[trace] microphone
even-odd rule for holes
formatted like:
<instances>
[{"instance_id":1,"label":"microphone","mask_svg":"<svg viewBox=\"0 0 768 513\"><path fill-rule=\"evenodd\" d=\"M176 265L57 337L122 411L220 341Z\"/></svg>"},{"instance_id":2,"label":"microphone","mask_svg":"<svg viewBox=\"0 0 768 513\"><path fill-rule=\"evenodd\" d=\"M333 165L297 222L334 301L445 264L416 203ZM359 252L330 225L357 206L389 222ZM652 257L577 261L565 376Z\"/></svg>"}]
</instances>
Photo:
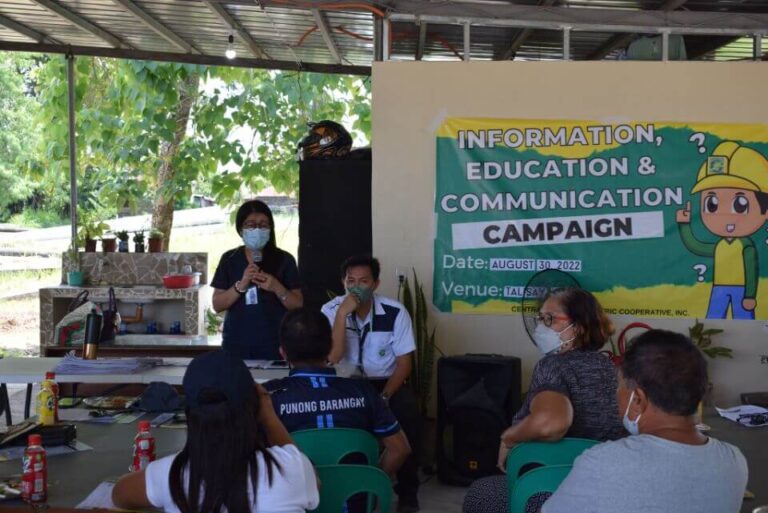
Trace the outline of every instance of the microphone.
<instances>
[{"instance_id":1,"label":"microphone","mask_svg":"<svg viewBox=\"0 0 768 513\"><path fill-rule=\"evenodd\" d=\"M262 250L258 249L252 249L253 257L253 263L257 264L261 262L263 258Z\"/></svg>"}]
</instances>

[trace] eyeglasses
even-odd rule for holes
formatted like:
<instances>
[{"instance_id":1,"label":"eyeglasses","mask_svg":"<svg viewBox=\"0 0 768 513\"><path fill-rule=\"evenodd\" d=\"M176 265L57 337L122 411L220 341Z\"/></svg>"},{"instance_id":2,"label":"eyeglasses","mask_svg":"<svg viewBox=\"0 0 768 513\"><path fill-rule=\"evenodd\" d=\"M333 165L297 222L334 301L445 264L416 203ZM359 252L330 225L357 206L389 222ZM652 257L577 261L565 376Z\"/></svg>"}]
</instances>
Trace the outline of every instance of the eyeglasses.
<instances>
[{"instance_id":1,"label":"eyeglasses","mask_svg":"<svg viewBox=\"0 0 768 513\"><path fill-rule=\"evenodd\" d=\"M247 223L243 224L243 229L269 229L271 228L269 224L269 223L264 222L266 223Z\"/></svg>"},{"instance_id":2,"label":"eyeglasses","mask_svg":"<svg viewBox=\"0 0 768 513\"><path fill-rule=\"evenodd\" d=\"M768 424L768 413L752 413L750 414L741 414L737 419L739 423L755 426L759 426L764 424Z\"/></svg>"},{"instance_id":3,"label":"eyeglasses","mask_svg":"<svg viewBox=\"0 0 768 513\"><path fill-rule=\"evenodd\" d=\"M562 315L556 315L549 313L539 313L534 319L537 324L543 324L547 327L551 327L554 320L562 320L564 321L569 319L569 317Z\"/></svg>"}]
</instances>

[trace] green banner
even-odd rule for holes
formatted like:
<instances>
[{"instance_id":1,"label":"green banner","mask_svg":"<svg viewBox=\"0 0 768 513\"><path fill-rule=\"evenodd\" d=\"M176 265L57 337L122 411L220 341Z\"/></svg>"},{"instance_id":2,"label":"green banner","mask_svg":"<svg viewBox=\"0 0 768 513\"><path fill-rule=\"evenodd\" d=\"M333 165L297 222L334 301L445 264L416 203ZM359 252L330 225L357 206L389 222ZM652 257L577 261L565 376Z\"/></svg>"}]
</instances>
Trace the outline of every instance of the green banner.
<instances>
[{"instance_id":1,"label":"green banner","mask_svg":"<svg viewBox=\"0 0 768 513\"><path fill-rule=\"evenodd\" d=\"M644 317L675 317L768 319L768 125L718 124L631 121L610 123L593 121L474 119L447 119L438 130L436 145L436 197L437 231L434 246L434 303L441 311L463 313L518 313L526 284L538 270L557 269L570 273L582 287L595 293L608 313Z\"/></svg>"}]
</instances>

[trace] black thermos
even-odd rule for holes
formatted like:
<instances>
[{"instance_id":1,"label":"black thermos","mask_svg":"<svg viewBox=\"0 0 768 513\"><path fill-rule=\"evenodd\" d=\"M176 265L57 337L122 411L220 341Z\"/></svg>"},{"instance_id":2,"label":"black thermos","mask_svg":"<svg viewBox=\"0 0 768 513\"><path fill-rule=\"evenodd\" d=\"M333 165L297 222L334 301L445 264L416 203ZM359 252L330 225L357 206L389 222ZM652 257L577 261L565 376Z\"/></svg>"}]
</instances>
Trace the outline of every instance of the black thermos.
<instances>
[{"instance_id":1,"label":"black thermos","mask_svg":"<svg viewBox=\"0 0 768 513\"><path fill-rule=\"evenodd\" d=\"M86 316L84 345L83 352L83 359L96 359L97 355L98 344L100 339L102 322L102 315L97 312L96 309L92 309L92 311Z\"/></svg>"}]
</instances>

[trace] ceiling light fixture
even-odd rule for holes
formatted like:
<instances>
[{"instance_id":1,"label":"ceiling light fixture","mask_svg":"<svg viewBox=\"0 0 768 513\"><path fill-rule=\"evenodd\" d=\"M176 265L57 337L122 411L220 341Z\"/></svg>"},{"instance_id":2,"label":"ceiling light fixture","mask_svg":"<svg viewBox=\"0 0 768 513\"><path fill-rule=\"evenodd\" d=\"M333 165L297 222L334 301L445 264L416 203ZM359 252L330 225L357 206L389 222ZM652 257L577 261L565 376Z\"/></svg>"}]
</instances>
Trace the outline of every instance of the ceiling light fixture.
<instances>
[{"instance_id":1,"label":"ceiling light fixture","mask_svg":"<svg viewBox=\"0 0 768 513\"><path fill-rule=\"evenodd\" d=\"M228 37L228 44L225 53L226 58L231 60L236 58L236 51L234 47L234 39L232 34L231 33Z\"/></svg>"}]
</instances>

